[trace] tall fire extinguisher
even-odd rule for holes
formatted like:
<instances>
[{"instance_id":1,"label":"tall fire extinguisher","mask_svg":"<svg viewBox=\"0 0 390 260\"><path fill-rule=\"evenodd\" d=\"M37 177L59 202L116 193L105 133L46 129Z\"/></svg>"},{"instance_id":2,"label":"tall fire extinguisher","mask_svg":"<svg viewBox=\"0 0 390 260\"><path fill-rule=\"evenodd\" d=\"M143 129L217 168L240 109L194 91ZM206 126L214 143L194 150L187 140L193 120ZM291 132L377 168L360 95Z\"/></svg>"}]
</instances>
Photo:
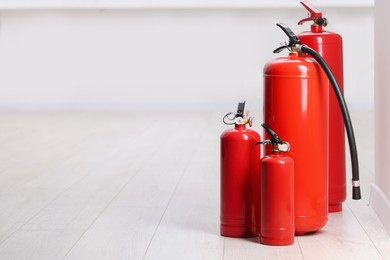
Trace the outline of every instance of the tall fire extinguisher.
<instances>
[{"instance_id":1,"label":"tall fire extinguisher","mask_svg":"<svg viewBox=\"0 0 390 260\"><path fill-rule=\"evenodd\" d=\"M345 142L343 117L339 108L337 97L333 91L329 91L329 161L328 165L329 169L329 181L328 194L329 212L338 212L342 210L342 204L346 198L346 179L345 156ZM343 57L342 38L339 34L324 30L323 27L327 26L327 19L323 17L322 13L305 1L300 2L309 11L310 16L298 22L299 26L305 22L312 21L311 30L303 32L297 35L302 44L306 44L320 54L328 64L334 75L342 93L343 91Z\"/></svg>"},{"instance_id":2,"label":"tall fire extinguisher","mask_svg":"<svg viewBox=\"0 0 390 260\"><path fill-rule=\"evenodd\" d=\"M221 136L221 156L220 160L221 190L220 198L221 200L220 231L221 235L231 237L253 237L257 236L259 228L260 212L260 146L256 144L261 141L259 134L255 131L246 127L246 125L252 126L252 118L247 115L244 115L245 101L240 101L237 109L237 113L229 113L223 117L224 123L228 125L234 125L234 129L229 129L224 131Z\"/></svg>"},{"instance_id":3,"label":"tall fire extinguisher","mask_svg":"<svg viewBox=\"0 0 390 260\"><path fill-rule=\"evenodd\" d=\"M299 235L309 232L317 231L327 223L328 205L328 117L329 93L327 77L331 83L338 100L343 115L349 141L352 161L353 199L360 199L359 171L356 145L351 122L346 104L335 78L327 64L319 54L307 46L302 44L296 35L285 24L277 24L289 36L289 43L276 49L274 52L279 52L287 48L291 51L289 56L279 58L266 64L264 68L264 120L266 124L271 125L276 132L290 142L291 150L286 154L294 158L294 199L295 233ZM266 148L266 154L270 154L270 150Z\"/></svg>"},{"instance_id":4,"label":"tall fire extinguisher","mask_svg":"<svg viewBox=\"0 0 390 260\"><path fill-rule=\"evenodd\" d=\"M261 212L260 239L261 244L274 245L288 245L293 244L294 240L294 163L293 159L285 154L290 148L289 143L284 141L267 125L263 124L264 129L268 134L270 139L261 143L265 145L271 145L272 149L272 153L263 157L261 160Z\"/></svg>"}]
</instances>

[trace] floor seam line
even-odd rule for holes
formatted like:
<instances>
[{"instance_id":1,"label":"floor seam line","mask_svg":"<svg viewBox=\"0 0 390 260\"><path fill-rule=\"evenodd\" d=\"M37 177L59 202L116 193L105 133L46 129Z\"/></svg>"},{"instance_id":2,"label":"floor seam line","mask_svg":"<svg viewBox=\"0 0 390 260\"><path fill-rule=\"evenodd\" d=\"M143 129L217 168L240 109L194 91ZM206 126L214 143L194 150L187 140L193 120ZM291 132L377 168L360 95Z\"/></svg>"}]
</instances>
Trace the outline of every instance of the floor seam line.
<instances>
[{"instance_id":1,"label":"floor seam line","mask_svg":"<svg viewBox=\"0 0 390 260\"><path fill-rule=\"evenodd\" d=\"M196 151L198 150L199 146L199 141L196 146L193 150L189 159L172 193L164 210L161 216L157 226L150 240L148 245L142 258L142 260L144 260L151 245L154 239L158 229L172 200L182 180L190 165L193 160L193 157ZM203 135L202 133L199 138L200 140L203 136Z\"/></svg>"}]
</instances>

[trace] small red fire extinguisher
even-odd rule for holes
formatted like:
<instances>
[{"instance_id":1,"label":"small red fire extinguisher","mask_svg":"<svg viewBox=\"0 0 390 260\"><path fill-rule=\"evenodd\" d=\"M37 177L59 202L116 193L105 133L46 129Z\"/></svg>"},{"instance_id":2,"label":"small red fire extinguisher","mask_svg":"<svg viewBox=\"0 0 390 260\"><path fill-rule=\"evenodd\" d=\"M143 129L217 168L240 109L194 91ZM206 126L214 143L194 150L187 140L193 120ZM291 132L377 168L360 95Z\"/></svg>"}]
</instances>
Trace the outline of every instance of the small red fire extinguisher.
<instances>
[{"instance_id":1,"label":"small red fire extinguisher","mask_svg":"<svg viewBox=\"0 0 390 260\"><path fill-rule=\"evenodd\" d=\"M267 125L263 124L264 129L268 134L271 139L262 143L266 145L270 144L272 148L272 153L263 157L261 160L261 214L260 243L268 245L291 245L294 241L294 163L293 159L284 154L290 150L289 143L282 141L276 133Z\"/></svg>"},{"instance_id":2,"label":"small red fire extinguisher","mask_svg":"<svg viewBox=\"0 0 390 260\"><path fill-rule=\"evenodd\" d=\"M337 98L334 92L330 90L329 95L329 161L328 165L329 171L329 186L328 188L329 212L337 212L342 210L342 204L346 198L346 177L345 154L345 139L343 118L339 107ZM339 34L324 30L323 27L327 26L328 20L324 18L322 13L305 1L300 2L309 11L310 16L298 22L299 26L308 21L312 21L311 30L303 32L297 35L302 44L306 44L320 54L330 67L339 85L341 92L344 92L343 81L343 55L342 38Z\"/></svg>"},{"instance_id":3,"label":"small red fire extinguisher","mask_svg":"<svg viewBox=\"0 0 390 260\"><path fill-rule=\"evenodd\" d=\"M238 105L237 113L229 113L223 117L224 123L228 125L234 125L234 129L225 130L220 137L221 143L220 173L221 177L221 202L220 229L221 235L231 237L254 237L258 235L259 223L255 221L260 218L260 146L256 144L260 141L260 135L255 131L247 128L246 125L252 126L252 118L247 115L244 115L245 101L240 101Z\"/></svg>"}]
</instances>

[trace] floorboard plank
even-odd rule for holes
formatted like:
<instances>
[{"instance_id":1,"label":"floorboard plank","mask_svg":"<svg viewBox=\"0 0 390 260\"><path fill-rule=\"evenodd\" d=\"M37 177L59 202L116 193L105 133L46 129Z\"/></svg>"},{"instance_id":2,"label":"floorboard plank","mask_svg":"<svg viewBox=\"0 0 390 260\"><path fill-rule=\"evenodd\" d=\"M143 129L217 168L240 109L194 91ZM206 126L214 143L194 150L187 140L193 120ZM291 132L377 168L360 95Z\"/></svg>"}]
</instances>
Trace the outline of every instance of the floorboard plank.
<instances>
[{"instance_id":1,"label":"floorboard plank","mask_svg":"<svg viewBox=\"0 0 390 260\"><path fill-rule=\"evenodd\" d=\"M172 122L168 121L168 128L157 128L159 138L164 139L164 143L159 146L157 152L146 161L144 167L129 181L121 192L113 200L107 208L102 214L91 226L72 249L66 257L68 259L141 259L145 253L149 245L150 241L153 237L169 202L185 170L197 144L200 133L202 132L201 123L203 119L198 117L198 119L194 118L187 122ZM105 223L115 216L119 213L129 217L132 223L122 225L122 227L117 229L107 229ZM103 247L98 250L95 249L96 243L102 243L100 241L113 245L114 248L121 248L121 250L114 250L109 247ZM147 229L143 220L143 214L150 214L154 217L147 224ZM178 129L182 131L175 131Z\"/></svg>"},{"instance_id":2,"label":"floorboard plank","mask_svg":"<svg viewBox=\"0 0 390 260\"><path fill-rule=\"evenodd\" d=\"M219 134L215 135L215 127L208 127L207 132L203 135L198 147L193 156L176 191L173 196L171 201L153 238L144 259L222 259L224 239L219 234L219 168L215 161L219 161Z\"/></svg>"},{"instance_id":3,"label":"floorboard plank","mask_svg":"<svg viewBox=\"0 0 390 260\"><path fill-rule=\"evenodd\" d=\"M62 259L62 258L70 248L73 241L77 240L83 231L81 230L41 230L37 231L25 230L16 234L4 243L3 243L0 255L2 260L39 260L47 260Z\"/></svg>"}]
</instances>

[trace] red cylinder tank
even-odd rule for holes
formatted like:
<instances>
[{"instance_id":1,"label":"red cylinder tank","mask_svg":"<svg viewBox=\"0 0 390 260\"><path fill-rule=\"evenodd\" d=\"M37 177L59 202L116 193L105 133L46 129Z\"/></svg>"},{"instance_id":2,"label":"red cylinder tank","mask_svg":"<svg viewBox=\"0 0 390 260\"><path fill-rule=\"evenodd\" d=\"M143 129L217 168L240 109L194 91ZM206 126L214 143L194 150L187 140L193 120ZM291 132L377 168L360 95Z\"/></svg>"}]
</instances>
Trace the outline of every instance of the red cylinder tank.
<instances>
[{"instance_id":1,"label":"red cylinder tank","mask_svg":"<svg viewBox=\"0 0 390 260\"><path fill-rule=\"evenodd\" d=\"M294 174L293 176L294 166L293 159L280 153L275 153L270 155L263 157L261 161L261 224L260 241L262 244L273 245L289 245L294 243L294 206L293 197Z\"/></svg>"},{"instance_id":2,"label":"red cylinder tank","mask_svg":"<svg viewBox=\"0 0 390 260\"><path fill-rule=\"evenodd\" d=\"M301 54L292 51L288 57L278 58L266 64L264 68L264 122L271 127L281 136L291 144L291 149L286 155L294 158L294 199L295 231L298 235L319 230L326 224L328 212L328 119L329 94L328 80L316 61ZM266 148L266 154L271 154L271 148Z\"/></svg>"},{"instance_id":3,"label":"red cylinder tank","mask_svg":"<svg viewBox=\"0 0 390 260\"><path fill-rule=\"evenodd\" d=\"M345 148L345 141L344 122L334 90L329 93L329 195L329 212L337 212L342 210L342 204L346 198L346 183ZM319 53L326 61L335 76L341 90L343 93L343 61L342 38L339 34L323 30L323 26L327 26L327 19L322 17L322 13L306 2L301 2L304 7L310 12L310 17L302 20L297 24L302 24L307 21L313 21L310 31L301 32L298 36L302 43L307 45ZM333 88L329 83L329 89Z\"/></svg>"},{"instance_id":4,"label":"red cylinder tank","mask_svg":"<svg viewBox=\"0 0 390 260\"><path fill-rule=\"evenodd\" d=\"M246 128L247 121L244 120L240 123L236 121L233 129L225 130L221 136L221 159L220 163L221 167L221 210L220 221L221 219L220 229L221 235L232 237L252 237L257 236L259 223L256 222L260 214L260 155L260 145L256 144L260 142L260 136L256 131Z\"/></svg>"}]
</instances>

